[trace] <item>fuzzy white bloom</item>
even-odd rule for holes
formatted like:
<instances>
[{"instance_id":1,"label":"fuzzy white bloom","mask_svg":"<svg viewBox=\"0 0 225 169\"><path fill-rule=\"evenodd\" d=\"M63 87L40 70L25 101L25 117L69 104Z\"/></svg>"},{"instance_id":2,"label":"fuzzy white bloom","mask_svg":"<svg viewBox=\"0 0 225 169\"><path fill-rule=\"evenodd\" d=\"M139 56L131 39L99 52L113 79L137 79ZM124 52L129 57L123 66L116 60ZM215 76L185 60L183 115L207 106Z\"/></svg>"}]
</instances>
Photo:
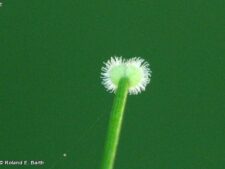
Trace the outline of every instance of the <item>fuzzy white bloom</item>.
<instances>
[{"instance_id":1,"label":"fuzzy white bloom","mask_svg":"<svg viewBox=\"0 0 225 169\"><path fill-rule=\"evenodd\" d=\"M118 57L114 56L116 57L111 57L108 61L104 63L104 65L101 70L102 70L101 76L102 80L102 83L109 92L115 92L118 86L119 82L121 78L125 77L129 79L129 94L134 95L135 95L145 90L146 87L149 82L150 84L151 71L149 67L149 64L143 59L139 57L136 57L128 59L123 59L122 57Z\"/></svg>"}]
</instances>

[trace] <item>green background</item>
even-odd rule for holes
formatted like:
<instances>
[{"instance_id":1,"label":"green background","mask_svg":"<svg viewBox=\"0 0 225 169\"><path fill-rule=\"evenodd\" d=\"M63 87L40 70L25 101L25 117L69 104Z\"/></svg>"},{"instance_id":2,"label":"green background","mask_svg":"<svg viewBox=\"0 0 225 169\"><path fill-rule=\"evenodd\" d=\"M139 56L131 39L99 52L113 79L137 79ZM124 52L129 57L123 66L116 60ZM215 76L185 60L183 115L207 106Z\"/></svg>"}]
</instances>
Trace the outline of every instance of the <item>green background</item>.
<instances>
[{"instance_id":1,"label":"green background","mask_svg":"<svg viewBox=\"0 0 225 169\"><path fill-rule=\"evenodd\" d=\"M112 1L42 0L30 1L12 0L4 1L0 11L0 160L45 160L45 166L0 166L0 168L33 168L56 169L98 169L102 155L108 121L114 95L106 92L101 84L100 71L103 62L115 55L127 57L141 56L151 64L152 74L151 83L143 93L137 96L130 96L128 100L115 169L225 169L225 97L224 93L225 71L225 22L224 18L225 0L212 1L208 0L128 0ZM63 153L67 153L67 157L62 157Z\"/></svg>"}]
</instances>

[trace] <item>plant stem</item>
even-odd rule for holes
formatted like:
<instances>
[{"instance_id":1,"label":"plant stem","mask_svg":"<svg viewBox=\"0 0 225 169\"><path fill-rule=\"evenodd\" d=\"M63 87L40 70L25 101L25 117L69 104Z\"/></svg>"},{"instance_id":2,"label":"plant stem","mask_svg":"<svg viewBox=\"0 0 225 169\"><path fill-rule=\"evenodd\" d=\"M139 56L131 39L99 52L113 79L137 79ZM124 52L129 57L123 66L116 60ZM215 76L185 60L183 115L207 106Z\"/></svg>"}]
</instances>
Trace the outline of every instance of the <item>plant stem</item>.
<instances>
[{"instance_id":1,"label":"plant stem","mask_svg":"<svg viewBox=\"0 0 225 169\"><path fill-rule=\"evenodd\" d=\"M101 169L113 169L116 153L119 140L122 123L125 106L127 98L128 91L129 85L129 80L126 78L121 78L120 82L119 83L118 88L116 92L116 94L113 105L110 119L108 129L107 137L106 141L104 154L102 164Z\"/></svg>"}]
</instances>

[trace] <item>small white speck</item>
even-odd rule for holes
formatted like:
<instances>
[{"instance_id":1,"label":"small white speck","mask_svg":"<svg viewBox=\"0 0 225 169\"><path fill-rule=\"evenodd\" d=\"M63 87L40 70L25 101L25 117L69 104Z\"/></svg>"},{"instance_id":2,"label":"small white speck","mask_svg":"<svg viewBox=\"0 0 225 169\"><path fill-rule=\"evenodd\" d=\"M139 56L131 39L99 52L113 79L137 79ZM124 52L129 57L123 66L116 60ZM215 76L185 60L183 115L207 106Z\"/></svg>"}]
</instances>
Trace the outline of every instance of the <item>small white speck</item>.
<instances>
[{"instance_id":1,"label":"small white speck","mask_svg":"<svg viewBox=\"0 0 225 169\"><path fill-rule=\"evenodd\" d=\"M2 1L1 3L0 1L0 8L3 4Z\"/></svg>"},{"instance_id":2,"label":"small white speck","mask_svg":"<svg viewBox=\"0 0 225 169\"><path fill-rule=\"evenodd\" d=\"M64 152L63 157L67 157L67 154L65 153Z\"/></svg>"}]
</instances>

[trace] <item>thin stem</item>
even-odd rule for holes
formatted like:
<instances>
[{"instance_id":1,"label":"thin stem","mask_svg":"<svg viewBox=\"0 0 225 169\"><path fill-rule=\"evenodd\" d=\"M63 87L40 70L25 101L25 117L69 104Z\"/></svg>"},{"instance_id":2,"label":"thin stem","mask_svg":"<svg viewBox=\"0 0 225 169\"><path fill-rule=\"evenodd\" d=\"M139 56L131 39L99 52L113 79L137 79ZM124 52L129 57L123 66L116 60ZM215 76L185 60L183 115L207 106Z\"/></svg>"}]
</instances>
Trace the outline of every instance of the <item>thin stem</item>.
<instances>
[{"instance_id":1,"label":"thin stem","mask_svg":"<svg viewBox=\"0 0 225 169\"><path fill-rule=\"evenodd\" d=\"M119 83L118 88L116 92L116 94L113 105L110 119L109 124L105 148L101 169L113 169L116 153L119 140L122 123L123 116L126 102L127 98L128 91L129 85L129 80L126 78L122 78Z\"/></svg>"}]
</instances>

